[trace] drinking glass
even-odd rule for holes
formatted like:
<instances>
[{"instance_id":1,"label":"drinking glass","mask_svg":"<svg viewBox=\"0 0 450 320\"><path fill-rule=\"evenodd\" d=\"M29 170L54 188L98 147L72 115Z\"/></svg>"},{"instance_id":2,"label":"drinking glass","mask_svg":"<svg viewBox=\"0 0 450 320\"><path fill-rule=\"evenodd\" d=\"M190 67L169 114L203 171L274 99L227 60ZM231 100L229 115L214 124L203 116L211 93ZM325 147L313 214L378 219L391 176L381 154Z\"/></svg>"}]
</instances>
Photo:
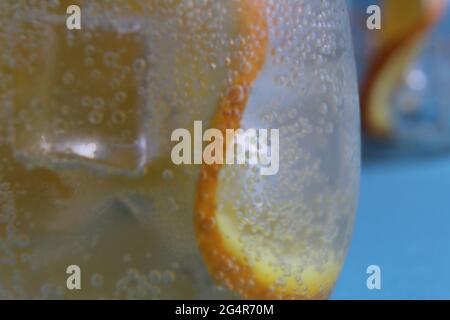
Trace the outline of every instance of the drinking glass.
<instances>
[{"instance_id":1,"label":"drinking glass","mask_svg":"<svg viewBox=\"0 0 450 320\"><path fill-rule=\"evenodd\" d=\"M261 299L312 299L327 298L340 272L351 235L358 189L360 160L359 113L356 77L346 1L286 0L177 0L57 1L6 0L0 2L0 220L0 298L73 299L201 299L238 298ZM199 125L222 135L229 130L278 130L265 147L267 158L279 155L279 166L272 174L262 175L263 163L210 163L193 161L179 164L172 158L179 141L173 139L177 132L187 133L205 151L208 145L198 134ZM68 30L67 19L77 19L76 11L66 11L71 4L79 5L81 29ZM215 150L229 155L231 142ZM198 149L193 149L187 156L198 157Z\"/></svg>"},{"instance_id":2,"label":"drinking glass","mask_svg":"<svg viewBox=\"0 0 450 320\"><path fill-rule=\"evenodd\" d=\"M448 0L410 0L384 1L352 0L356 55L360 75L362 112L366 146L365 150L367 158L373 158L389 156L399 157L411 155L425 155L449 150L450 145L450 119L449 114L450 94L445 85L450 79L450 52L448 44L448 35L450 28L450 8ZM379 5L381 9L382 25L381 30L367 30L366 23L368 16L365 9L372 4ZM370 102L371 93L377 102Z\"/></svg>"}]
</instances>

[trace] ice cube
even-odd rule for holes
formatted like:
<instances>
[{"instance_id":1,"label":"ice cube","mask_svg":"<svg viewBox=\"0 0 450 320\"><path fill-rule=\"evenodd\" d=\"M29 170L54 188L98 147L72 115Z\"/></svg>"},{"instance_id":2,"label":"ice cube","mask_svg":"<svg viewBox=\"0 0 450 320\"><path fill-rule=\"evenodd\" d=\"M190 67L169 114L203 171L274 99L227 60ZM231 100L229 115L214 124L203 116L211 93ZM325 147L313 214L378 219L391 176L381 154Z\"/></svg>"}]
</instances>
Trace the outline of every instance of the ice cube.
<instances>
[{"instance_id":1,"label":"ice cube","mask_svg":"<svg viewBox=\"0 0 450 320\"><path fill-rule=\"evenodd\" d=\"M192 129L195 120L202 120L207 128L216 111L219 101L236 75L227 62L233 57L239 55L234 45L238 36L228 19L216 19L216 15L223 9L222 3L214 2L193 6L181 1L131 1L87 1L83 2L83 30L67 30L65 26L66 11L61 12L61 6L38 10L16 9L19 14L6 22L12 36L5 43L9 67L14 76L15 90L10 134L16 157L26 164L52 167L85 165L91 168L95 166L107 172L138 174L148 168L153 158L169 158L171 146L170 136L173 130L180 128Z\"/></svg>"},{"instance_id":2,"label":"ice cube","mask_svg":"<svg viewBox=\"0 0 450 320\"><path fill-rule=\"evenodd\" d=\"M13 70L16 88L13 111L12 135L16 156L28 164L57 167L85 164L109 172L136 174L142 171L148 161L148 147L146 99L145 95L148 46L145 37L138 31L120 32L111 25L97 25L92 29L87 28L80 31L68 31L63 25L33 20L21 24L17 33L24 41L17 42L14 49L16 58Z\"/></svg>"}]
</instances>

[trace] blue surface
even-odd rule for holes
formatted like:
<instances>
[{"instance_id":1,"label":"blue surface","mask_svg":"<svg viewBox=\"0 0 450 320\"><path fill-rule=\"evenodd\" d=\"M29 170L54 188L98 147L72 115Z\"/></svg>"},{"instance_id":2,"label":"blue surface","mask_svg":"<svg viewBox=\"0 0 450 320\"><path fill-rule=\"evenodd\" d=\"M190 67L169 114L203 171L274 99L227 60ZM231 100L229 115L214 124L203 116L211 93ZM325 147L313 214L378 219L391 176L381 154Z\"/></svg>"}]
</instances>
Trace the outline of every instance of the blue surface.
<instances>
[{"instance_id":1,"label":"blue surface","mask_svg":"<svg viewBox=\"0 0 450 320\"><path fill-rule=\"evenodd\" d=\"M363 167L359 207L351 245L343 270L331 298L336 299L450 299L450 157L434 158L405 162L369 164ZM366 285L367 276L366 271L367 267L372 264L379 265L381 269L381 290L369 290Z\"/></svg>"}]
</instances>

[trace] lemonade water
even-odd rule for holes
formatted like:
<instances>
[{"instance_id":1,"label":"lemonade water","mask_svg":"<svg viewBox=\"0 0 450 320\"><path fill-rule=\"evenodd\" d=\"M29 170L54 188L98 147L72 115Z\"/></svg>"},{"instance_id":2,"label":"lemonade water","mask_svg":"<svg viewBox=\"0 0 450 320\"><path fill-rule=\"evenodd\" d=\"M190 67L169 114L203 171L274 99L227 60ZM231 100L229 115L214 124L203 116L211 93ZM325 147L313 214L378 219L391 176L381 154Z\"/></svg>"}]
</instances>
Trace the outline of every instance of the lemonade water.
<instances>
[{"instance_id":1,"label":"lemonade water","mask_svg":"<svg viewBox=\"0 0 450 320\"><path fill-rule=\"evenodd\" d=\"M327 298L340 271L351 234L359 180L359 119L356 80L345 1L257 0L208 1L204 0L155 0L77 1L82 10L82 30L66 30L66 9L73 1L37 1L20 0L0 2L0 298L124 298L131 299L254 298ZM206 127L280 129L279 174L261 177L258 165L175 165L171 158L171 133L180 127L193 131L194 121L201 121ZM68 290L66 268L76 264L82 271L82 290Z\"/></svg>"}]
</instances>

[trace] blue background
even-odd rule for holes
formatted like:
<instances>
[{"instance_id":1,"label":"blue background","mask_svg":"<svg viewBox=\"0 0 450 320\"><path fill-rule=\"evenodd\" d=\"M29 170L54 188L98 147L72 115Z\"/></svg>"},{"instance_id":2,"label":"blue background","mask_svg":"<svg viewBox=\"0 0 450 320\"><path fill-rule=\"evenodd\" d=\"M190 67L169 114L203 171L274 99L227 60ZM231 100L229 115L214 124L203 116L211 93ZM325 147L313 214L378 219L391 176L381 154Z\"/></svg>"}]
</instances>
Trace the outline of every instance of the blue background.
<instances>
[{"instance_id":1,"label":"blue background","mask_svg":"<svg viewBox=\"0 0 450 320\"><path fill-rule=\"evenodd\" d=\"M389 161L365 164L362 171L360 199L352 241L344 267L331 299L450 299L450 156L443 156L424 159ZM366 281L369 276L366 272L367 267L373 264L381 267L381 290L369 290L366 285Z\"/></svg>"}]
</instances>

